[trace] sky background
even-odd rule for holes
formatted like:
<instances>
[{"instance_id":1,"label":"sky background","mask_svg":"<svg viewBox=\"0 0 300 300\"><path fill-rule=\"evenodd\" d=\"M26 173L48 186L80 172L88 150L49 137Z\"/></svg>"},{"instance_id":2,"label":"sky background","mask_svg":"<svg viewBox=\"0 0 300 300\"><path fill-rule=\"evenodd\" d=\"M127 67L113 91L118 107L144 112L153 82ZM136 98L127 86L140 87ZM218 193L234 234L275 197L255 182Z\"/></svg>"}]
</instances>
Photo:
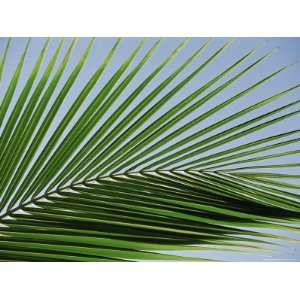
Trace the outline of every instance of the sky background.
<instances>
[{"instance_id":1,"label":"sky background","mask_svg":"<svg viewBox=\"0 0 300 300\"><path fill-rule=\"evenodd\" d=\"M258 89L234 103L185 133L178 140L221 119L245 108L276 93L288 88L300 82L299 74L300 68L299 60L300 56L300 38L238 38L211 65L198 75L152 118L145 124L141 130L147 126L181 100L211 79L239 58L254 48L258 48L256 53L238 68L205 92L204 95L227 80L262 55L272 50L272 55L237 82L219 94L199 109L204 112L250 86L252 84L284 66L293 65ZM86 64L83 69L72 90L68 95L57 116L43 144L45 144L72 102L104 59L116 40L115 38L97 38ZM211 258L218 258L230 261L261 260L283 260L300 261L300 243L283 242L271 253L239 254L226 253L194 252L189 255ZM183 38L165 38L152 58L139 73L114 105L112 111L116 109L142 80L153 70L182 42ZM126 58L138 44L141 38L126 38L122 43L113 60L100 81L92 91L77 117L83 112L93 98ZM135 103L140 101L178 66L205 42L208 38L192 38L187 45L174 61L165 68L146 88L139 96ZM205 155L245 143L254 140L294 129L299 129L299 115L283 123L275 125L206 153ZM26 38L15 38L12 42L0 91L0 99L3 98L10 79L15 69L26 42ZM189 74L215 51L226 42L229 38L215 38L207 49L166 88L157 98L158 100ZM29 49L14 100L16 100L45 41L45 38L34 38ZM67 68L52 98L54 99L77 61L79 60L89 41L89 38L81 38ZM259 110L261 114L265 113L287 103L300 99L300 89ZM131 70L158 38L149 38L131 66L123 77ZM256 111L213 132L214 134L258 115ZM61 39L54 38L49 47L48 54L41 71L45 69L46 65ZM300 162L300 156L293 156L277 159L275 163ZM299 149L299 143L280 148L280 152L287 149L292 150ZM0 53L4 50L7 38L0 38ZM198 115L199 110L182 121L178 126L185 124L188 120ZM291 174L300 174L299 170L293 169L280 171ZM91 134L101 126L109 114L107 114ZM64 52L71 40L67 39ZM300 239L300 235L292 234L291 236ZM125 114L129 112L134 106L130 106ZM292 137L300 137L299 134ZM268 161L260 163L271 163ZM203 137L212 135L208 134Z\"/></svg>"}]
</instances>

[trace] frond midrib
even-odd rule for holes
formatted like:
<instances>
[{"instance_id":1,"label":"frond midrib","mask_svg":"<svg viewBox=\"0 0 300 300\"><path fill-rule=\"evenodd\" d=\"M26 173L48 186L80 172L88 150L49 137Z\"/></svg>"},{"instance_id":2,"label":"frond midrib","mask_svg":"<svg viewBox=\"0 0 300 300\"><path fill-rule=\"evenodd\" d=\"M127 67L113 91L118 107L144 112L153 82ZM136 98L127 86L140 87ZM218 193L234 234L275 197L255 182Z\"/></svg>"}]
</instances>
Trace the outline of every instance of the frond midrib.
<instances>
[{"instance_id":1,"label":"frond midrib","mask_svg":"<svg viewBox=\"0 0 300 300\"><path fill-rule=\"evenodd\" d=\"M12 217L13 214L18 211L21 210L28 205L34 204L38 201L48 196L61 192L70 188L72 188L92 182L110 178L111 179L117 176L135 175L152 174L150 173L167 172L178 171L178 172L182 171L186 171L188 170L165 170L162 169L158 170L137 171L127 172L119 172L108 174L110 175L99 176L92 178L75 182L73 182L64 186L59 186L52 190L47 191L39 196L35 196L30 199L11 209L7 211L3 214L1 215L0 213L0 222L6 218L7 217ZM199 173L218 173L215 171L193 170L192 169L188 171L197 171Z\"/></svg>"}]
</instances>

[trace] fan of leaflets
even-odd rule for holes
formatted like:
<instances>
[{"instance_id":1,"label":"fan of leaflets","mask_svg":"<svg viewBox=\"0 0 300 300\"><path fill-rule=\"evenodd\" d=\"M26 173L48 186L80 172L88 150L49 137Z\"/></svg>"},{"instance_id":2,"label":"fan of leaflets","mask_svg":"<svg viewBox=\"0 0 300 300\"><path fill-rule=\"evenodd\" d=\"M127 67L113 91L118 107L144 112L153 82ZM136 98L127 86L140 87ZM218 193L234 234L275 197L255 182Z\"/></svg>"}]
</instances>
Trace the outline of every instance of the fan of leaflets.
<instances>
[{"instance_id":1,"label":"fan of leaflets","mask_svg":"<svg viewBox=\"0 0 300 300\"><path fill-rule=\"evenodd\" d=\"M205 110L202 107L231 86L236 86L244 75L256 74L255 68L267 59L271 53L266 53L253 60L253 56L257 56L257 48L235 59L233 63L225 68L221 66L215 75L178 100L178 95L191 81L196 82L212 64L218 65L224 52L230 52L231 40L207 55L211 45L210 38L189 57L181 58L189 39L184 40L168 54L160 54L162 41L141 39L135 49L118 64L114 59L123 43L122 39L116 39L103 60L90 55L95 39L90 39L84 53L78 52L77 39L61 39L54 52L49 51L54 41L46 40L37 57L30 56L32 43L29 39L13 73L9 56L14 47L14 40L7 39L0 61L1 90L0 111L0 261L114 261L159 260L201 260L180 255L182 250L260 251L279 240L289 238L272 232L299 231L300 211L299 186L286 180L300 177L285 171L299 167L300 163L277 164L279 158L298 154L300 150L281 150L288 145L299 145L300 138L295 137L300 129L292 128L285 132L224 148L229 143L251 135L277 123L283 123L300 114L299 100L290 100L266 112L261 108L268 107L300 86L296 85L266 98L255 99L242 110L234 109L236 103L284 71L288 67L282 67L260 79L245 89ZM93 74L82 83L80 76L88 59L94 66L98 65ZM231 114L221 119L215 116L231 105ZM26 62L32 65L26 80L21 79ZM82 54L77 63L71 63L75 51ZM153 55L165 55L160 63L153 61ZM139 74L146 72L144 78L134 85ZM256 116L245 121L243 117L254 112ZM212 120L211 125L201 126L205 120ZM285 173L273 171L281 168Z\"/></svg>"}]
</instances>

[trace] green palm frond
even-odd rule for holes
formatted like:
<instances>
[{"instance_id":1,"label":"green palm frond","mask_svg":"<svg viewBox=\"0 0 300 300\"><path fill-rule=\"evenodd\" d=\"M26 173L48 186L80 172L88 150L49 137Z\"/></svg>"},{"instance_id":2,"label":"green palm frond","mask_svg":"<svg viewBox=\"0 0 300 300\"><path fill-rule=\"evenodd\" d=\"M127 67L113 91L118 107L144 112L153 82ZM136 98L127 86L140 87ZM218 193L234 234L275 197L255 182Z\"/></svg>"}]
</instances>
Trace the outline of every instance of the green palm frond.
<instances>
[{"instance_id":1,"label":"green palm frond","mask_svg":"<svg viewBox=\"0 0 300 300\"><path fill-rule=\"evenodd\" d=\"M217 73L189 93L180 93L193 81L205 74L205 70L219 61L224 53L230 52L231 40L208 54L212 40L208 39L189 56L174 64L190 41L185 39L148 72L155 55L160 53L162 39L157 39L150 46L146 39L142 39L117 68L113 62L123 42L117 38L103 60L93 62L99 64L92 75L78 88L78 82L93 49L95 39L90 40L81 57L73 64L72 57L76 52L78 40L61 40L52 54L48 47L54 42L47 38L24 83L21 78L32 41L28 41L7 86L3 84L10 51L15 45L9 39L0 59L0 77L3 96L0 103L0 261L101 261L162 260L202 260L181 255L180 251L206 250L239 252L262 251L279 240L292 240L285 232L299 232L300 212L299 184L288 181L300 177L294 174L279 171L298 168L300 163L278 163L279 158L299 154L300 150L283 148L292 145L299 145L298 128L293 128L267 137L259 136L252 140L233 145L229 145L276 124L280 124L300 114L299 100L294 100L278 105L278 101L300 88L300 83L250 103L243 110L232 109L231 114L220 119L217 115L243 99L287 70L290 66L282 67L262 77L246 88L223 100L206 110L204 106L236 84L245 76L255 73L255 69L266 61L271 53L258 55L258 47L237 58L227 67L220 67ZM132 87L141 72L147 72L145 78ZM210 124L202 126L207 120L213 120ZM169 66L173 71L164 73Z\"/></svg>"}]
</instances>

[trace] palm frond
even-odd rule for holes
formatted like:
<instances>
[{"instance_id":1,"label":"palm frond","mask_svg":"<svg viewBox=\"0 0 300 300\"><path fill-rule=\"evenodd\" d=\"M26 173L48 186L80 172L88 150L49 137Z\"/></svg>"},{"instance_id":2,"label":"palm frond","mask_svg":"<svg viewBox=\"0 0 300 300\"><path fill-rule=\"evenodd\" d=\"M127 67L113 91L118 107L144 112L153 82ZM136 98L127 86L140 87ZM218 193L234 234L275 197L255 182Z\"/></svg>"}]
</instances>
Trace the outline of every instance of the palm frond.
<instances>
[{"instance_id":1,"label":"palm frond","mask_svg":"<svg viewBox=\"0 0 300 300\"><path fill-rule=\"evenodd\" d=\"M244 100L249 95L288 70L291 66L281 67L257 80L249 86L215 104L215 100L231 87L235 87L244 76L251 76L257 67L265 63L272 53L260 54L257 47L238 57L228 66L222 67L210 78L202 81L193 92L185 88L206 74L205 70L218 63L223 54L230 51L232 40L207 53L213 42L210 38L174 67L175 63L190 43L187 38L172 49L157 65L152 63L154 56L160 54L162 39L151 41L142 39L114 70L110 70L124 41L116 39L92 75L79 85L85 66L95 54L91 55L96 39L90 39L79 59L74 64L73 57L77 49L78 39L59 41L51 56L49 51L54 41L46 39L24 83L21 77L26 59L31 50L29 39L10 80L0 102L0 261L115 261L150 260L194 260L179 253L184 250L195 251L203 250L243 252L264 250L282 240L292 240L286 232L299 232L300 212L299 184L287 181L300 176L276 171L282 169L287 170L299 167L299 163L277 163L279 158L299 154L299 149L287 149L287 146L299 145L299 128L294 128L265 137L258 134L266 128L283 123L299 114L299 99L286 102L286 98L299 88L299 83L250 103L243 110L232 109L229 115L219 119L218 114ZM6 70L9 66L9 52L14 46L14 40L8 40L0 61L0 74L2 89ZM242 141L254 133L258 135L251 141ZM286 103L273 107L274 103L283 99ZM143 80L138 76L147 71ZM257 165L260 161L269 163Z\"/></svg>"}]
</instances>

